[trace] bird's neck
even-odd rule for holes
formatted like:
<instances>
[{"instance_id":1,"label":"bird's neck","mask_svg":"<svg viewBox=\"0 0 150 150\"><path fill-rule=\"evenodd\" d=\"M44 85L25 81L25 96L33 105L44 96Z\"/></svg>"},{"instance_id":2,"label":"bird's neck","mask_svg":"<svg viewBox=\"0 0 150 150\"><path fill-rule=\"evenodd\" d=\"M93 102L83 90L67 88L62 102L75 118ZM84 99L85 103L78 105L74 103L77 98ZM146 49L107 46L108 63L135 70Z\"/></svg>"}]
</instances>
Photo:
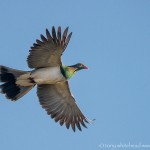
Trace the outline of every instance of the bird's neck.
<instances>
[{"instance_id":1,"label":"bird's neck","mask_svg":"<svg viewBox=\"0 0 150 150\"><path fill-rule=\"evenodd\" d=\"M76 72L76 68L67 66L65 65L64 65L60 66L61 73L63 74L63 75L67 80L71 78Z\"/></svg>"}]
</instances>

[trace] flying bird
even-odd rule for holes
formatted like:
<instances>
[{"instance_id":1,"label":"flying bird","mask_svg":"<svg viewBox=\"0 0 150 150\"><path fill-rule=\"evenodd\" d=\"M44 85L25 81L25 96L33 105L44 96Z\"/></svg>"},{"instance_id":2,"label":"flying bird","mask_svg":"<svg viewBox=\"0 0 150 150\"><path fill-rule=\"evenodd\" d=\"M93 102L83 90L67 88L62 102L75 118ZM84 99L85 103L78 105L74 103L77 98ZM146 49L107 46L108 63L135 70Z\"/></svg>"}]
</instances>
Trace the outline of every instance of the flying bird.
<instances>
[{"instance_id":1,"label":"flying bird","mask_svg":"<svg viewBox=\"0 0 150 150\"><path fill-rule=\"evenodd\" d=\"M71 66L64 65L61 60L61 57L67 46L71 37L72 32L68 34L68 27L64 30L63 34L62 34L60 25L57 30L57 33L53 25L52 30L51 35L47 28L46 31L46 37L41 34L41 40L37 39L29 51L29 54L27 58L28 67L34 70L30 71L25 71L13 69L5 66L0 65L0 82L4 83L0 85L1 93L6 95L6 99L7 98L13 101L17 101L19 99L27 93L37 84L37 95L39 99L41 106L48 112L46 113L52 117L55 121L60 123L61 127L65 123L67 130L71 126L74 132L77 127L81 132L81 125L87 129L86 123L90 123L91 121L85 117L77 105L75 100L71 93L69 86L68 81L71 77L75 75L76 72L83 69L87 69L87 67L81 63L76 64Z\"/></svg>"}]
</instances>

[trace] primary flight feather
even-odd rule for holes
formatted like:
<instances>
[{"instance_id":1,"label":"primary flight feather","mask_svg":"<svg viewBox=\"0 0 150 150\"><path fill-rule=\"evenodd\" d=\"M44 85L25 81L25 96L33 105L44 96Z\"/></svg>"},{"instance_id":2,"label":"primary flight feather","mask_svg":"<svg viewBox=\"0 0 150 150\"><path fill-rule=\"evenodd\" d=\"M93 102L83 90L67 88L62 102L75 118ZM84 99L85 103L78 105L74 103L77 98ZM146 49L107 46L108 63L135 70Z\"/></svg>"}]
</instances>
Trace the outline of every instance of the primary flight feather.
<instances>
[{"instance_id":1,"label":"primary flight feather","mask_svg":"<svg viewBox=\"0 0 150 150\"><path fill-rule=\"evenodd\" d=\"M27 61L29 68L35 68L31 71L25 71L13 69L5 66L0 65L0 81L4 83L0 85L1 93L5 94L7 98L13 100L11 101L16 101L27 93L37 84L37 93L41 106L46 110L48 115L49 115L62 125L65 124L67 128L72 127L73 131L75 131L75 125L81 131L81 125L86 128L85 122L88 123L90 122L83 114L77 105L74 98L71 93L69 88L68 81L76 72L82 69L87 69L87 67L80 63L71 66L67 66L62 64L61 57L67 46L71 37L72 33L68 34L68 26L64 31L61 36L61 27L58 27L57 34L53 25L51 35L47 28L46 31L46 38L41 34L41 40L36 40L36 43L34 43L30 50L29 57L28 55Z\"/></svg>"}]
</instances>

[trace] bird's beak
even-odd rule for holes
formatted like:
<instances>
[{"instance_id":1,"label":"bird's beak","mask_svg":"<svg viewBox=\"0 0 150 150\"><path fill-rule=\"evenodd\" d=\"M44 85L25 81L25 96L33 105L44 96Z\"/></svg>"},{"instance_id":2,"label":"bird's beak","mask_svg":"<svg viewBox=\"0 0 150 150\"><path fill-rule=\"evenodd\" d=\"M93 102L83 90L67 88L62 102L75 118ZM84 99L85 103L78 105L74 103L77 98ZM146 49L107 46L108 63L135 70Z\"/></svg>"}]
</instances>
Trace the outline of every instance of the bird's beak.
<instances>
[{"instance_id":1,"label":"bird's beak","mask_svg":"<svg viewBox=\"0 0 150 150\"><path fill-rule=\"evenodd\" d=\"M88 69L88 67L86 66L84 66L84 69Z\"/></svg>"}]
</instances>

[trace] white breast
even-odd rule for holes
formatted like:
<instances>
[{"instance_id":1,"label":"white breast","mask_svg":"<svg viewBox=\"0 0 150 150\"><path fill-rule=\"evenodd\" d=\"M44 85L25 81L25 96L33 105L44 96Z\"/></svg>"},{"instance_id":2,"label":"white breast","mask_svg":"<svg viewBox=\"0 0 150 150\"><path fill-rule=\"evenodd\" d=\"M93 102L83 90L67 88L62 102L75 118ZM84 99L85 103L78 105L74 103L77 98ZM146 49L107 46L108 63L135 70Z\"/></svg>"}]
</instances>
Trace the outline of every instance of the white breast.
<instances>
[{"instance_id":1,"label":"white breast","mask_svg":"<svg viewBox=\"0 0 150 150\"><path fill-rule=\"evenodd\" d=\"M36 70L32 72L30 77L33 78L34 81L38 84L53 84L59 82L65 81L66 80L62 74L60 70L60 67L48 67L46 68L41 68Z\"/></svg>"}]
</instances>

